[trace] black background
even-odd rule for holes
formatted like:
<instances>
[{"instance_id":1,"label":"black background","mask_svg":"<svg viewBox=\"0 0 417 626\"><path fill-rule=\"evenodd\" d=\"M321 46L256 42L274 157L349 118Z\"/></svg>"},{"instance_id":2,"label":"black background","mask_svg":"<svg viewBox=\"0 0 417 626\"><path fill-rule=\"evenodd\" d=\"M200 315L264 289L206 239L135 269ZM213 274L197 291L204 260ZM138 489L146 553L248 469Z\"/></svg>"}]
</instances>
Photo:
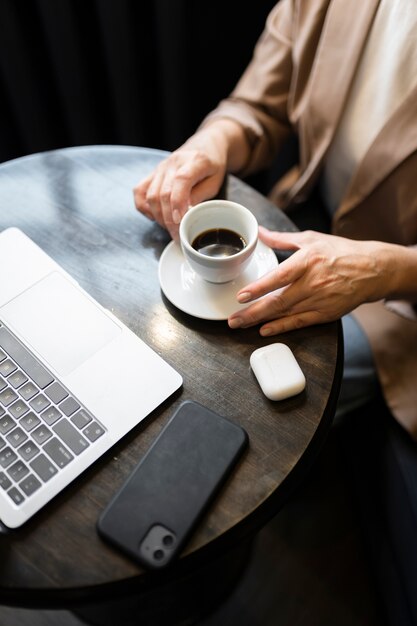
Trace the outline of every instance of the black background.
<instances>
[{"instance_id":1,"label":"black background","mask_svg":"<svg viewBox=\"0 0 417 626\"><path fill-rule=\"evenodd\" d=\"M261 0L245 3L235 0L54 0L0 0L0 162L28 154L67 146L97 144L126 144L173 150L194 131L205 114L229 93L251 56L255 42L262 31L266 17L276 0Z\"/></svg>"}]
</instances>

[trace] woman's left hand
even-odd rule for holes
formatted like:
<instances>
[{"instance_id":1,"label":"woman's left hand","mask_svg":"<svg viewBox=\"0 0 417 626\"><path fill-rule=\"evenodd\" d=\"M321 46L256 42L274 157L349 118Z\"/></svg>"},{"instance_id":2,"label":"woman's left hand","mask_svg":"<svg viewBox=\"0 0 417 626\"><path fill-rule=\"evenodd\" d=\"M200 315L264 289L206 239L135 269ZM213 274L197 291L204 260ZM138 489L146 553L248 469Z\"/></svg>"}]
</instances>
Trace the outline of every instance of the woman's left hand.
<instances>
[{"instance_id":1,"label":"woman's left hand","mask_svg":"<svg viewBox=\"0 0 417 626\"><path fill-rule=\"evenodd\" d=\"M310 325L334 321L355 308L361 303L378 300L385 296L387 275L386 265L383 261L383 244L376 241L358 241L312 231L289 233L274 232L259 226L259 238L272 248L295 251L289 258L279 264L277 268L239 291L236 297L240 303L250 303L255 300L250 306L236 312L229 317L228 323L231 328L243 328L262 323L260 334L266 336L277 334Z\"/></svg>"}]
</instances>

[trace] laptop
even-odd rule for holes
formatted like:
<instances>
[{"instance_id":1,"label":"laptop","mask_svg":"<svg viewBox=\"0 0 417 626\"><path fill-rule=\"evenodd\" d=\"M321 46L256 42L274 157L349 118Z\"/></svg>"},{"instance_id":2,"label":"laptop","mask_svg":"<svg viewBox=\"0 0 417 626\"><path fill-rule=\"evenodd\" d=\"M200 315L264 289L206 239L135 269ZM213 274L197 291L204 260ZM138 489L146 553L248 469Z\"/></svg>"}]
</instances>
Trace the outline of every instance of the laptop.
<instances>
[{"instance_id":1,"label":"laptop","mask_svg":"<svg viewBox=\"0 0 417 626\"><path fill-rule=\"evenodd\" d=\"M11 529L24 523L182 385L181 375L119 320L90 296L68 273L19 229L13 227L0 232L0 520Z\"/></svg>"}]
</instances>

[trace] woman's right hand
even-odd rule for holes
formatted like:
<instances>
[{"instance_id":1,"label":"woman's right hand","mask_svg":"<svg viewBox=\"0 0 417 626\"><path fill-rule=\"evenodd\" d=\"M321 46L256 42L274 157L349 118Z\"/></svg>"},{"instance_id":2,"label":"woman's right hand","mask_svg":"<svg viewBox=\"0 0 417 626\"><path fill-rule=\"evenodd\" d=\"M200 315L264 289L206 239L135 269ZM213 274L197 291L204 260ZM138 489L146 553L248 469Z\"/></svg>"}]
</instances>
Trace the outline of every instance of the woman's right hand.
<instances>
[{"instance_id":1,"label":"woman's right hand","mask_svg":"<svg viewBox=\"0 0 417 626\"><path fill-rule=\"evenodd\" d=\"M179 224L183 216L190 206L214 197L218 193L227 172L238 172L244 167L249 157L250 150L244 130L240 124L230 119L217 119L203 127L167 158L160 163L151 174L137 184L134 190L135 205L138 210L151 219L155 220L168 230L174 239L178 239Z\"/></svg>"},{"instance_id":2,"label":"woman's right hand","mask_svg":"<svg viewBox=\"0 0 417 626\"><path fill-rule=\"evenodd\" d=\"M137 184L134 189L134 199L136 208L149 218L155 220L169 231L173 239L178 239L178 230L180 221L189 207L214 196L219 190L226 173L228 148L226 137L213 126L195 133L188 141L160 163L151 174Z\"/></svg>"}]
</instances>

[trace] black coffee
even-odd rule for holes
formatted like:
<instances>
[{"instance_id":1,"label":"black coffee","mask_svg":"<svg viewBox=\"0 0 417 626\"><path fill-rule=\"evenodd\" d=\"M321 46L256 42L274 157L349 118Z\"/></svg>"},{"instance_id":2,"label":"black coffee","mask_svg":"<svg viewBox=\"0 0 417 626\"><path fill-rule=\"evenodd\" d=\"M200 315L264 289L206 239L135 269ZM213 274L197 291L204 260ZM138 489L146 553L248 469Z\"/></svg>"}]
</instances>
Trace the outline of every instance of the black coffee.
<instances>
[{"instance_id":1,"label":"black coffee","mask_svg":"<svg viewBox=\"0 0 417 626\"><path fill-rule=\"evenodd\" d=\"M199 252L210 257L227 257L238 253L246 247L246 242L242 236L235 232L228 229L220 228L216 228L205 231L197 236L192 243L192 247Z\"/></svg>"}]
</instances>

